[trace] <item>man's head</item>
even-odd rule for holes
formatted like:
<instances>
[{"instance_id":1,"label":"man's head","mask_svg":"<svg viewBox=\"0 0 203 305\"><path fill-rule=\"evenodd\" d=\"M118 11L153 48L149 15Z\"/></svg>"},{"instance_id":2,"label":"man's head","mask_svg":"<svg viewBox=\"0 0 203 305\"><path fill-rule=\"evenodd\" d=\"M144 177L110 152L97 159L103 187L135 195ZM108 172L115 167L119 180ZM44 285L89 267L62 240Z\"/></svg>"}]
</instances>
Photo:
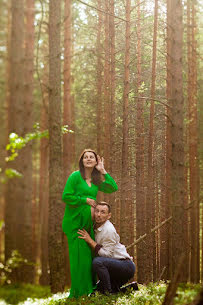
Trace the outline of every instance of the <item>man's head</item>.
<instances>
[{"instance_id":1,"label":"man's head","mask_svg":"<svg viewBox=\"0 0 203 305\"><path fill-rule=\"evenodd\" d=\"M99 202L98 202L95 208L95 220L96 224L98 227L104 224L107 220L111 218L110 205L107 203L103 201Z\"/></svg>"}]
</instances>

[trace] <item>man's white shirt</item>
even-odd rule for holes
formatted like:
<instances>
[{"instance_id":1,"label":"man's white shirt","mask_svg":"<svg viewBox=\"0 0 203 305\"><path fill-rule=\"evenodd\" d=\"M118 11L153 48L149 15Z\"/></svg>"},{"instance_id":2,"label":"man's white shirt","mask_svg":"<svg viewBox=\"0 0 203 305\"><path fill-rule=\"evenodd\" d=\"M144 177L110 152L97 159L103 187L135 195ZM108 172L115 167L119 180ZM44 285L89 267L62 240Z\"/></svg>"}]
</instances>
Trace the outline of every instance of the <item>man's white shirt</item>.
<instances>
[{"instance_id":1,"label":"man's white shirt","mask_svg":"<svg viewBox=\"0 0 203 305\"><path fill-rule=\"evenodd\" d=\"M127 252L125 246L120 243L120 238L116 231L116 230L112 223L108 220L103 224L103 225L96 229L95 230L95 240L97 244L98 244L103 246L99 249L98 254L99 256L112 258L119 259L126 259L124 258L132 259L128 253Z\"/></svg>"}]
</instances>

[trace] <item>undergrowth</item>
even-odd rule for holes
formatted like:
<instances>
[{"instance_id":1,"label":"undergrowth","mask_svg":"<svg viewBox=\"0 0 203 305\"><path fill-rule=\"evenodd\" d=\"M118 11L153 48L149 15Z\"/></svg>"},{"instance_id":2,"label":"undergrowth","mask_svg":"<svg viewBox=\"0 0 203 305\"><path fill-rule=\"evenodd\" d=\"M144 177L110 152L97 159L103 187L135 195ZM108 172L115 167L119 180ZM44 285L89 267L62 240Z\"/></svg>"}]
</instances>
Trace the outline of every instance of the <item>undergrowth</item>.
<instances>
[{"instance_id":1,"label":"undergrowth","mask_svg":"<svg viewBox=\"0 0 203 305\"><path fill-rule=\"evenodd\" d=\"M93 296L81 297L77 299L68 299L69 291L63 293L51 294L49 287L37 286L32 285L28 284L10 285L0 287L0 305L16 305L14 304L23 305L92 305L157 305L161 305L164 299L165 294L167 285L162 282L157 283L151 283L147 286L139 285L139 291L132 291L125 294L110 295L106 296L97 293ZM201 289L201 284L180 284L177 291L174 301L174 305L183 305L192 302Z\"/></svg>"}]
</instances>

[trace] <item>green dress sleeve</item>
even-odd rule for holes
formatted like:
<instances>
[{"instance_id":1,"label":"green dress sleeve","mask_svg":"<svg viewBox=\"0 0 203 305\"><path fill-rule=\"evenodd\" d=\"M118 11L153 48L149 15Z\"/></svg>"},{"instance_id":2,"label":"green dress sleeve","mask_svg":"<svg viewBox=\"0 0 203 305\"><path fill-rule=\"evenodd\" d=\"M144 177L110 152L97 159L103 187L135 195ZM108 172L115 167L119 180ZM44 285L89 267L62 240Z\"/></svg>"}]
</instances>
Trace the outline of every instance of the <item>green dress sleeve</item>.
<instances>
[{"instance_id":1,"label":"green dress sleeve","mask_svg":"<svg viewBox=\"0 0 203 305\"><path fill-rule=\"evenodd\" d=\"M104 175L105 179L105 181L104 181L98 186L98 190L103 192L106 193L112 193L118 190L118 187L114 179L113 179L108 173Z\"/></svg>"},{"instance_id":2,"label":"green dress sleeve","mask_svg":"<svg viewBox=\"0 0 203 305\"><path fill-rule=\"evenodd\" d=\"M76 171L69 176L69 177L67 181L63 192L62 199L66 204L73 206L78 205L85 204L86 202L87 197L83 197L77 194L76 189L77 182L78 176L77 178Z\"/></svg>"}]
</instances>

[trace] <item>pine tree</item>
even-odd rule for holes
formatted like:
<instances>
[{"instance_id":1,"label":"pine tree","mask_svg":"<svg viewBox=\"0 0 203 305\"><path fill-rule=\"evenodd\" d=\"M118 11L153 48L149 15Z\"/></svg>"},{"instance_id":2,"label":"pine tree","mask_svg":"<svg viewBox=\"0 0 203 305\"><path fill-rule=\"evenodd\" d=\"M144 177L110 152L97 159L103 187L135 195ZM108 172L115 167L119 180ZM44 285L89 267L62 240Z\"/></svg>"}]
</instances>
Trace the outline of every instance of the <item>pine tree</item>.
<instances>
[{"instance_id":1,"label":"pine tree","mask_svg":"<svg viewBox=\"0 0 203 305\"><path fill-rule=\"evenodd\" d=\"M48 242L49 256L50 278L51 291L54 292L63 291L65 284L64 261L64 251L63 242L64 242L61 224L64 212L64 207L61 201L62 187L63 183L62 172L62 147L61 124L61 61L60 57L61 51L60 45L61 13L61 0L50 0L49 7L49 231Z\"/></svg>"}]
</instances>

